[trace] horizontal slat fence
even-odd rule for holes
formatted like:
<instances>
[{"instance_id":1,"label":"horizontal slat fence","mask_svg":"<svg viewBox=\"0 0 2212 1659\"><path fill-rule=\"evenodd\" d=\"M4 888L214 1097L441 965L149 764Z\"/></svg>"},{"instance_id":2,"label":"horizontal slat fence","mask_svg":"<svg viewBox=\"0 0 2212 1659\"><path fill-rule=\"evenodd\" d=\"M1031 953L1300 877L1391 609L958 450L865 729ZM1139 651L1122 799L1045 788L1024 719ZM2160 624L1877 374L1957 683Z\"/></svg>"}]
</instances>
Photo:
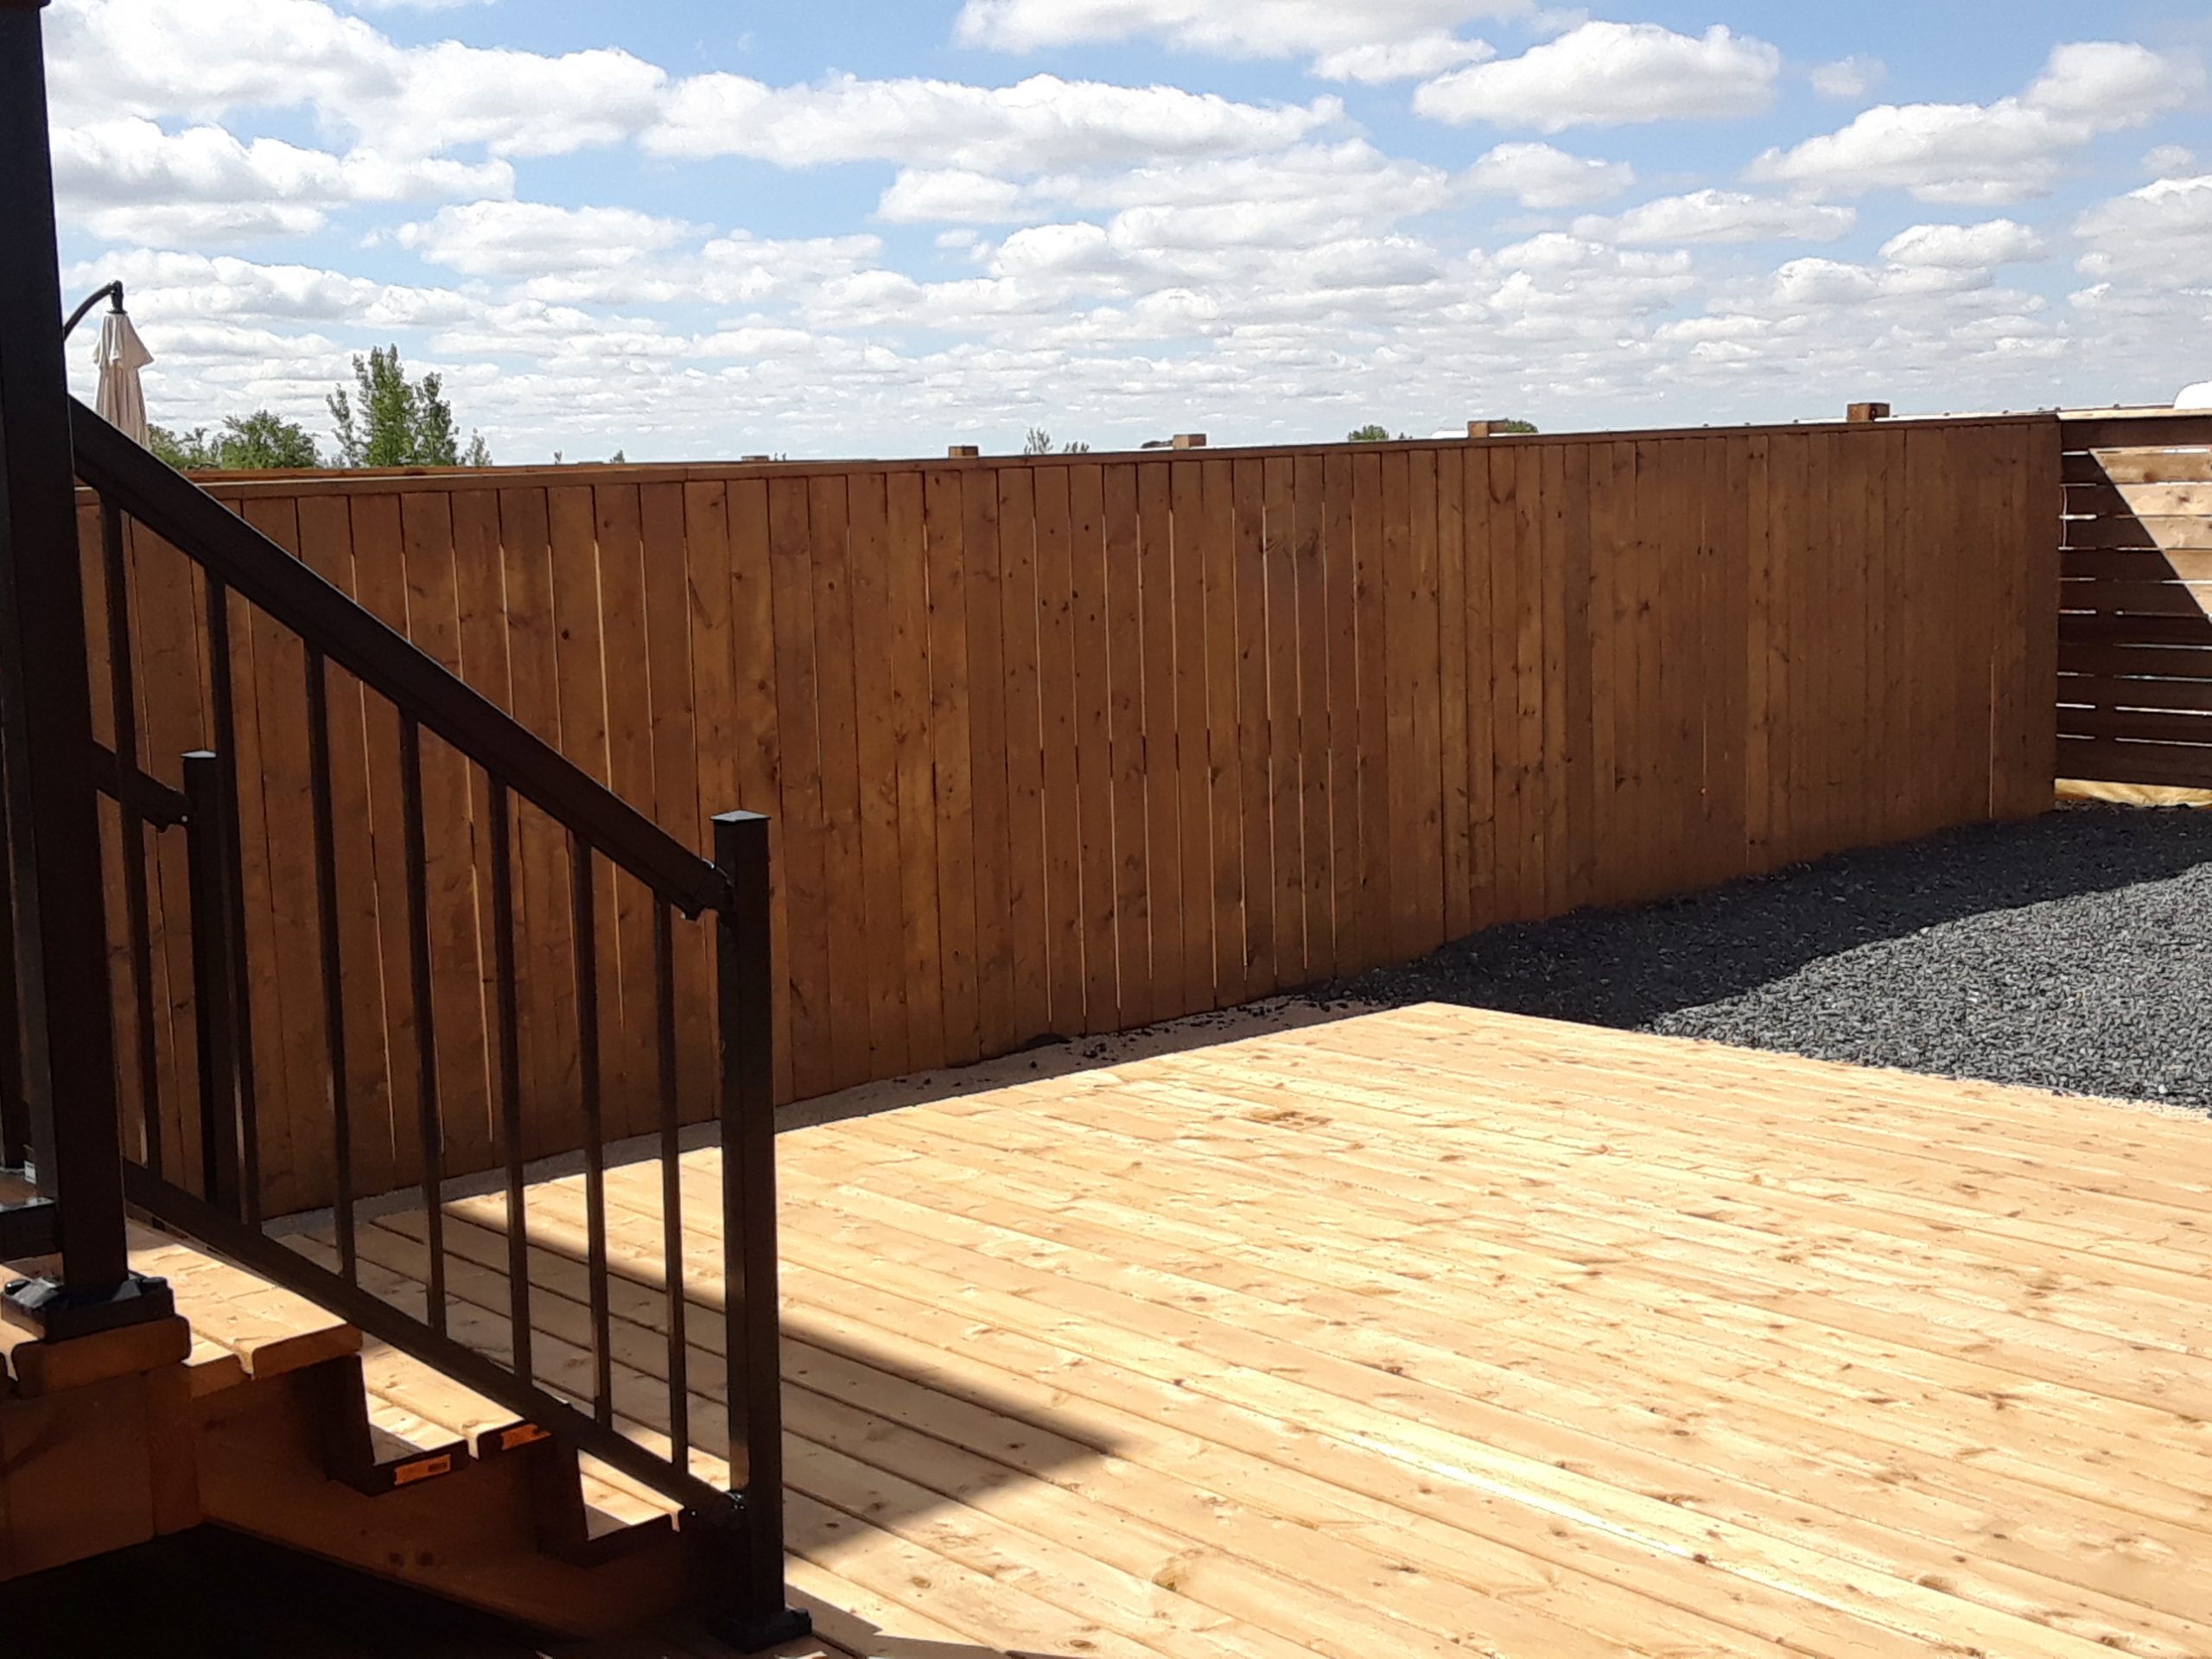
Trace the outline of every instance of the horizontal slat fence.
<instances>
[{"instance_id":1,"label":"horizontal slat fence","mask_svg":"<svg viewBox=\"0 0 2212 1659\"><path fill-rule=\"evenodd\" d=\"M741 806L773 815L779 1085L783 1099L1246 1001L1414 957L1488 924L1674 893L1840 849L2045 807L2052 779L2058 429L2048 417L948 462L606 468L298 479L217 486L251 520L694 846L713 813ZM239 705L249 969L264 1177L280 1209L327 1202L333 1164L319 1053L305 715L296 652L240 619L230 640ZM395 728L334 672L333 762L346 869L374 871L340 895L347 961L382 963L346 980L355 1167L364 1192L417 1175ZM465 768L424 742L439 1073L454 1173L493 1163L486 804ZM137 529L130 550L136 664L149 770L175 783L178 754L207 741L209 661L197 574ZM642 1131L653 1122L652 912L626 876L600 877L608 1123ZM543 970L521 1014L532 1153L576 1145L574 1005ZM161 1114L175 1120L194 1075L183 868L162 864L154 890ZM571 954L566 844L525 810L516 823L518 928L531 961ZM701 950L677 962L688 1109L711 1111L708 962Z\"/></svg>"},{"instance_id":2,"label":"horizontal slat fence","mask_svg":"<svg viewBox=\"0 0 2212 1659\"><path fill-rule=\"evenodd\" d=\"M2070 779L2212 789L2212 416L2070 418L2064 422L2066 504L2060 656L2059 774Z\"/></svg>"}]
</instances>

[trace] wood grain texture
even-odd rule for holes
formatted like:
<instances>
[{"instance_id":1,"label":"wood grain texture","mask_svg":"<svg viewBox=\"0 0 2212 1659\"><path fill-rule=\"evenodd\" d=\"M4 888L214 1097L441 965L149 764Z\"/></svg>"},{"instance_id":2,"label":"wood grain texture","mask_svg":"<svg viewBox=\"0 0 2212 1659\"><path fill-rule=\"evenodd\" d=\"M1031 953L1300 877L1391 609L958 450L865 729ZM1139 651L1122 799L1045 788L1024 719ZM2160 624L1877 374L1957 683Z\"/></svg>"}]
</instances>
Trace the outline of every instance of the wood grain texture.
<instances>
[{"instance_id":1,"label":"wood grain texture","mask_svg":"<svg viewBox=\"0 0 2212 1659\"><path fill-rule=\"evenodd\" d=\"M1414 955L1481 926L1679 892L1849 846L2038 810L2056 762L2062 674L2072 766L2118 757L2170 777L2197 743L2198 700L2149 689L2212 677L2212 551L2154 544L2158 529L2212 502L2204 482L2146 478L2148 461L2089 479L2055 422L1987 421L1329 447L1246 453L793 467L566 469L562 474L225 486L255 522L681 837L703 848L710 817L741 806L770 815L779 1100L1234 1004ZM307 847L282 828L307 817L298 642L234 604L249 921L265 1157L285 1208L327 1202L332 1177ZM332 734L354 1160L365 1193L414 1178L413 1068L399 861L397 728L391 705L334 673ZM426 749L437 1019L449 1169L469 1173L490 1160L487 779L433 742ZM533 1155L578 1144L566 836L527 805L515 817L525 1108ZM129 565L143 746L157 776L205 738L208 677L191 567L134 529ZM647 1128L655 1100L650 899L601 861L595 873L610 1126ZM151 880L162 1122L180 1146L193 1077L181 860L158 836ZM678 1059L686 1118L709 1109L715 1060L708 928L683 922L677 942ZM2105 533L2060 551L2060 508L2077 527L2135 513L2153 542Z\"/></svg>"},{"instance_id":2,"label":"wood grain texture","mask_svg":"<svg viewBox=\"0 0 2212 1659\"><path fill-rule=\"evenodd\" d=\"M2197 1655L2212 1643L2212 1586L2173 1564L2202 1558L2212 1533L2200 1310L2212 1144L2185 1116L1431 1005L1366 1016L791 1133L780 1140L788 1539L798 1585L880 1634L882 1651L1121 1655L1122 1659L1367 1659L1374 1654L1713 1655ZM658 1171L609 1175L615 1388L629 1433L665 1429ZM572 1179L532 1189L533 1344L555 1370L583 1360L583 1195ZM461 1326L497 1344L508 1305L499 1198L449 1205ZM709 1460L726 1377L712 1226L695 1237L690 1410ZM422 1217L400 1211L366 1228L362 1250L390 1295L419 1294ZM458 1433L473 1402L378 1363L371 1390ZM686 1197L716 1189L715 1151L682 1159Z\"/></svg>"}]
</instances>

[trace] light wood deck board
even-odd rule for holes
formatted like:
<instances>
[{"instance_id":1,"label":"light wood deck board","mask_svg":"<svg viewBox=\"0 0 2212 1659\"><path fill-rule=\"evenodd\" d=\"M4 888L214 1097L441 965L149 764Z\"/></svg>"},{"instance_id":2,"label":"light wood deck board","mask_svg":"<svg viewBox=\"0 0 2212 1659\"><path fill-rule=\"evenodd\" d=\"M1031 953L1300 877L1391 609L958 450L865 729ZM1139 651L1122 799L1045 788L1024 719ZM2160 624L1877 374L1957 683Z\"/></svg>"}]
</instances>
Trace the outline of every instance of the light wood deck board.
<instances>
[{"instance_id":1,"label":"light wood deck board","mask_svg":"<svg viewBox=\"0 0 2212 1659\"><path fill-rule=\"evenodd\" d=\"M1293 1659L1296 1656L1926 1654L2200 1656L2212 1651L2212 1346L2199 1311L2212 1253L2212 1125L2196 1117L1432 1006L1376 1015L801 1131L782 1137L785 1410L793 1585L833 1643L880 1659ZM658 1170L609 1173L617 1417L649 1444L668 1431ZM573 1179L531 1192L533 1315L541 1374L573 1388L591 1376L582 1190ZM721 1471L719 1173L712 1150L685 1158L691 1427L702 1476ZM329 1320L185 1246L146 1236L133 1242L217 1334L247 1349ZM492 1353L508 1349L503 1200L448 1205L453 1330ZM410 1441L467 1433L504 1413L374 1343L363 1357L378 1424ZM423 1217L402 1211L361 1227L364 1283L420 1306ZM619 1475L594 1467L596 1506L632 1520L655 1507Z\"/></svg>"},{"instance_id":2,"label":"light wood deck board","mask_svg":"<svg viewBox=\"0 0 2212 1659\"><path fill-rule=\"evenodd\" d=\"M857 1650L963 1659L1012 1652L1141 1659L1446 1654L2200 1654L2212 1650L2212 1584L2196 1574L2212 1534L2212 1382L2197 1290L2212 1260L2212 1124L2175 1115L1441 1007L1420 1007L941 1103L783 1137L785 1376L794 1581ZM617 1413L646 1440L666 1431L658 1173L642 1166L610 1174ZM534 1323L548 1376L589 1376L579 1184L532 1191ZM703 1463L721 1448L716 1154L686 1157L692 1428ZM505 1345L503 1208L496 1197L448 1206L456 1329L495 1351ZM422 1217L400 1213L363 1230L363 1257L386 1294L420 1295Z\"/></svg>"}]
</instances>

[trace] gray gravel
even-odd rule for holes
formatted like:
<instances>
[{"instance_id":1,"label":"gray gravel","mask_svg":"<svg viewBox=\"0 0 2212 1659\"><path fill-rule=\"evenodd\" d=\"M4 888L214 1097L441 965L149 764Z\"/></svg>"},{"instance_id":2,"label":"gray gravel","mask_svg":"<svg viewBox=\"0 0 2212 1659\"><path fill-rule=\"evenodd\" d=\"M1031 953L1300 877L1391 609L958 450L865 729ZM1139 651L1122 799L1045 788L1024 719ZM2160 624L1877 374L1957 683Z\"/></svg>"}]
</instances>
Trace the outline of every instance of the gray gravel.
<instances>
[{"instance_id":1,"label":"gray gravel","mask_svg":"<svg viewBox=\"0 0 2212 1659\"><path fill-rule=\"evenodd\" d=\"M1440 1001L1795 1052L1819 1058L2212 1109L2212 811L2072 806L2027 824L1974 827L1891 848L1854 852L1677 899L1486 930L1412 963L1375 971L1331 988L1329 995L1392 1004Z\"/></svg>"}]
</instances>

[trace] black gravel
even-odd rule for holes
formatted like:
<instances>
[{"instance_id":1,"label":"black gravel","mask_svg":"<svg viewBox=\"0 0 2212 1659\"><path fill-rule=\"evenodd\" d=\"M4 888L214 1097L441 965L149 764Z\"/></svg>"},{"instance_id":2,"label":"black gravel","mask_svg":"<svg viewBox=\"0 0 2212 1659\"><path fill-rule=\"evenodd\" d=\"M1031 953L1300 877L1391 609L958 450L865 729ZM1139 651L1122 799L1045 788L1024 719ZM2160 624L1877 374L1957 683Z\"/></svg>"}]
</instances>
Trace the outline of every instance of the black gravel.
<instances>
[{"instance_id":1,"label":"black gravel","mask_svg":"<svg viewBox=\"0 0 2212 1659\"><path fill-rule=\"evenodd\" d=\"M1379 969L1331 988L1327 995L1395 1005L1433 1000L1958 1077L2212 1109L2212 811L2075 806L2026 824L1974 827L1895 847L1854 852L1673 900L1488 929L1409 964Z\"/></svg>"}]
</instances>

